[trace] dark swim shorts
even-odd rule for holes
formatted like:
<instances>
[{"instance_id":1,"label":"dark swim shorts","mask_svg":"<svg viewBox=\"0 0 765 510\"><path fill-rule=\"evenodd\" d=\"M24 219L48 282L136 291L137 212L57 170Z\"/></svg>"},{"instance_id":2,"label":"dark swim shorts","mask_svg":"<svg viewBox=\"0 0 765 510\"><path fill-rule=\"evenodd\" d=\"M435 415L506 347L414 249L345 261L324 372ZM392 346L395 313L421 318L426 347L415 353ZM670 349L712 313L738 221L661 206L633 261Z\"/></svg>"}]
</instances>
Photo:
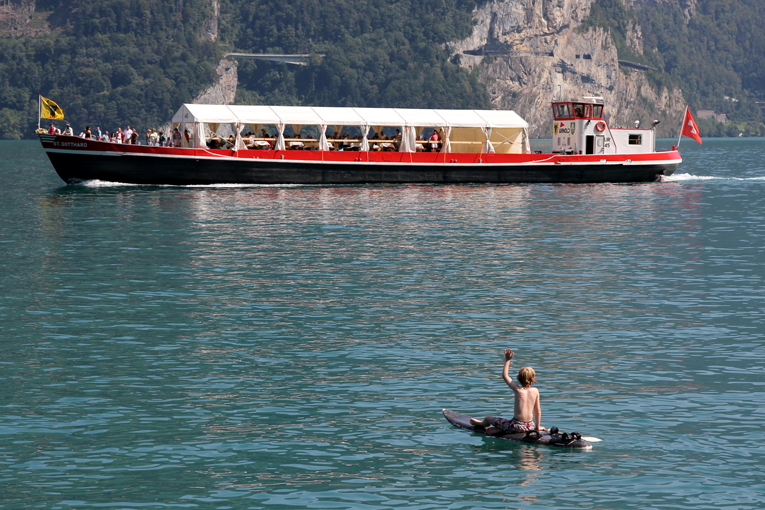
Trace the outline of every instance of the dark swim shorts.
<instances>
[{"instance_id":1,"label":"dark swim shorts","mask_svg":"<svg viewBox=\"0 0 765 510\"><path fill-rule=\"evenodd\" d=\"M491 416L490 421L491 425L502 430L506 433L515 433L526 432L530 430L534 430L535 426L534 422L524 422L518 421L514 418L510 420L498 417Z\"/></svg>"}]
</instances>

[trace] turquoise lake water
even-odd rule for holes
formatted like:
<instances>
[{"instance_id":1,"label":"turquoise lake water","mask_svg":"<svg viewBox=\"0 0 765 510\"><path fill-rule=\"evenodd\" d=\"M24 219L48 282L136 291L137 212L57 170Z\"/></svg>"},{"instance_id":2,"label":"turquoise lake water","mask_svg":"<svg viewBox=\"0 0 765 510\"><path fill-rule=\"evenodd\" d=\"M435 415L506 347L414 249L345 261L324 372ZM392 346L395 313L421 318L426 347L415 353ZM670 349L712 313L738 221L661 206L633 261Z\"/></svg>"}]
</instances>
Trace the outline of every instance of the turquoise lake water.
<instances>
[{"instance_id":1,"label":"turquoise lake water","mask_svg":"<svg viewBox=\"0 0 765 510\"><path fill-rule=\"evenodd\" d=\"M253 508L410 509L759 509L765 507L765 266L765 140L739 139L682 142L683 165L665 182L634 185L407 186L339 187L160 187L91 183L67 186L57 176L37 142L0 142L0 509L246 509ZM443 407L474 415L512 415L512 396L501 377L503 348L515 349L514 371L526 364L536 368L544 424L604 439L588 452L568 452L487 438L452 428L440 415Z\"/></svg>"}]
</instances>

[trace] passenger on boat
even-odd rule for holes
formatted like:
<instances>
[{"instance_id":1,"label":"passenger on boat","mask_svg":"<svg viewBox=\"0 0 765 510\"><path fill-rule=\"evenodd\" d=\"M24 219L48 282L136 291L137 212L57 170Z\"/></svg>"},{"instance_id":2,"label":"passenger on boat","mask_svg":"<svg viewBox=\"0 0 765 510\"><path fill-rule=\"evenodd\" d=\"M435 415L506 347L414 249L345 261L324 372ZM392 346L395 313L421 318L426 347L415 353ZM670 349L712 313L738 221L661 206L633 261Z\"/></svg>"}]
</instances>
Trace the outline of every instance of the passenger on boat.
<instances>
[{"instance_id":1,"label":"passenger on boat","mask_svg":"<svg viewBox=\"0 0 765 510\"><path fill-rule=\"evenodd\" d=\"M151 145L157 145L158 137L157 133L155 128L152 128L149 136L149 140Z\"/></svg>"},{"instance_id":2,"label":"passenger on boat","mask_svg":"<svg viewBox=\"0 0 765 510\"><path fill-rule=\"evenodd\" d=\"M108 142L110 139L109 132L106 130L104 130L101 135L100 137L100 141L104 142Z\"/></svg>"},{"instance_id":3,"label":"passenger on boat","mask_svg":"<svg viewBox=\"0 0 765 510\"><path fill-rule=\"evenodd\" d=\"M298 141L302 138L301 137L299 133L297 133L293 135L293 137L297 141L291 141L290 144L290 149L293 150L301 150L304 148L304 144L302 141Z\"/></svg>"},{"instance_id":4,"label":"passenger on boat","mask_svg":"<svg viewBox=\"0 0 765 510\"><path fill-rule=\"evenodd\" d=\"M56 129L54 125L55 124L50 124L50 127L48 131L48 134L52 135L56 134Z\"/></svg>"},{"instance_id":5,"label":"passenger on boat","mask_svg":"<svg viewBox=\"0 0 765 510\"><path fill-rule=\"evenodd\" d=\"M112 143L118 143L117 137L117 133L113 131L109 140Z\"/></svg>"},{"instance_id":6,"label":"passenger on boat","mask_svg":"<svg viewBox=\"0 0 765 510\"><path fill-rule=\"evenodd\" d=\"M131 125L127 125L127 127L124 133L123 143L130 144L132 143L132 139L133 131L130 126Z\"/></svg>"},{"instance_id":7,"label":"passenger on boat","mask_svg":"<svg viewBox=\"0 0 765 510\"><path fill-rule=\"evenodd\" d=\"M85 129L81 135L83 138L92 139L92 134L89 126L86 126Z\"/></svg>"},{"instance_id":8,"label":"passenger on boat","mask_svg":"<svg viewBox=\"0 0 765 510\"><path fill-rule=\"evenodd\" d=\"M166 145L168 141L163 132L161 131L159 132L158 141L160 146L164 146Z\"/></svg>"},{"instance_id":9,"label":"passenger on boat","mask_svg":"<svg viewBox=\"0 0 765 510\"><path fill-rule=\"evenodd\" d=\"M395 151L398 145L397 139L394 137L396 136L392 137L385 134L384 139L389 141L388 143L384 143L382 144L383 150L384 151L390 152Z\"/></svg>"},{"instance_id":10,"label":"passenger on boat","mask_svg":"<svg viewBox=\"0 0 765 510\"><path fill-rule=\"evenodd\" d=\"M121 128L122 127L118 127L116 135L116 143L120 143L120 144L124 142L124 133Z\"/></svg>"},{"instance_id":11,"label":"passenger on boat","mask_svg":"<svg viewBox=\"0 0 765 510\"><path fill-rule=\"evenodd\" d=\"M177 127L175 127L173 132L172 135L172 143L173 147L180 147L181 145L181 134Z\"/></svg>"},{"instance_id":12,"label":"passenger on boat","mask_svg":"<svg viewBox=\"0 0 765 510\"><path fill-rule=\"evenodd\" d=\"M95 134L97 138L95 139L100 140L101 140L102 136L102 132L100 126L97 126Z\"/></svg>"},{"instance_id":13,"label":"passenger on boat","mask_svg":"<svg viewBox=\"0 0 765 510\"><path fill-rule=\"evenodd\" d=\"M437 130L434 130L432 135L429 138L428 151L430 152L437 151L439 147L439 142L440 138L438 133Z\"/></svg>"},{"instance_id":14,"label":"passenger on boat","mask_svg":"<svg viewBox=\"0 0 765 510\"><path fill-rule=\"evenodd\" d=\"M73 131L70 125L71 124L66 124L66 127L63 134L65 135L72 136L73 136Z\"/></svg>"}]
</instances>

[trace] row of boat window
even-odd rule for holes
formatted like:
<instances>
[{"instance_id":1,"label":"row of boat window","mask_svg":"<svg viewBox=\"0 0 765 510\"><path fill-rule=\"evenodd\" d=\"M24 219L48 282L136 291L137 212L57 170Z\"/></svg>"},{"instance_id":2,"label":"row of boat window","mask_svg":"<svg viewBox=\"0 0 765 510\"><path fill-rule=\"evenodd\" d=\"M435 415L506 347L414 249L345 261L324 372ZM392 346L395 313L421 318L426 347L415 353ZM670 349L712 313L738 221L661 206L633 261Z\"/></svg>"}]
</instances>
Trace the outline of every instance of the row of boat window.
<instances>
[{"instance_id":1,"label":"row of boat window","mask_svg":"<svg viewBox=\"0 0 765 510\"><path fill-rule=\"evenodd\" d=\"M587 119L602 119L603 105L598 105L578 103L552 103L554 117L556 120L563 119L572 119L576 118Z\"/></svg>"}]
</instances>

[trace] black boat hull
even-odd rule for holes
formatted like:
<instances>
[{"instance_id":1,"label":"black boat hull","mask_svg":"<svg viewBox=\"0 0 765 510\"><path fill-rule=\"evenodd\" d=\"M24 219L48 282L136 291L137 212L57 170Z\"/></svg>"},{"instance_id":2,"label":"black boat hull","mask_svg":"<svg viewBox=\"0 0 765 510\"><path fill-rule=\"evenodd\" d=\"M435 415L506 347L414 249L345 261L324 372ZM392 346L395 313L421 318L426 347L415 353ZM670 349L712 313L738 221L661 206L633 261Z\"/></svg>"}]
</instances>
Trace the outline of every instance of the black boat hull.
<instances>
[{"instance_id":1,"label":"black boat hull","mask_svg":"<svg viewBox=\"0 0 765 510\"><path fill-rule=\"evenodd\" d=\"M483 183L624 183L651 182L672 174L678 166L677 162L545 163L446 163L426 164L370 162L304 161L272 159L240 158L169 157L152 154L118 153L89 153L77 151L47 151L50 160L59 176L67 183L90 180L143 184L193 185L208 184L287 184L322 185L438 183L442 184Z\"/></svg>"}]
</instances>

